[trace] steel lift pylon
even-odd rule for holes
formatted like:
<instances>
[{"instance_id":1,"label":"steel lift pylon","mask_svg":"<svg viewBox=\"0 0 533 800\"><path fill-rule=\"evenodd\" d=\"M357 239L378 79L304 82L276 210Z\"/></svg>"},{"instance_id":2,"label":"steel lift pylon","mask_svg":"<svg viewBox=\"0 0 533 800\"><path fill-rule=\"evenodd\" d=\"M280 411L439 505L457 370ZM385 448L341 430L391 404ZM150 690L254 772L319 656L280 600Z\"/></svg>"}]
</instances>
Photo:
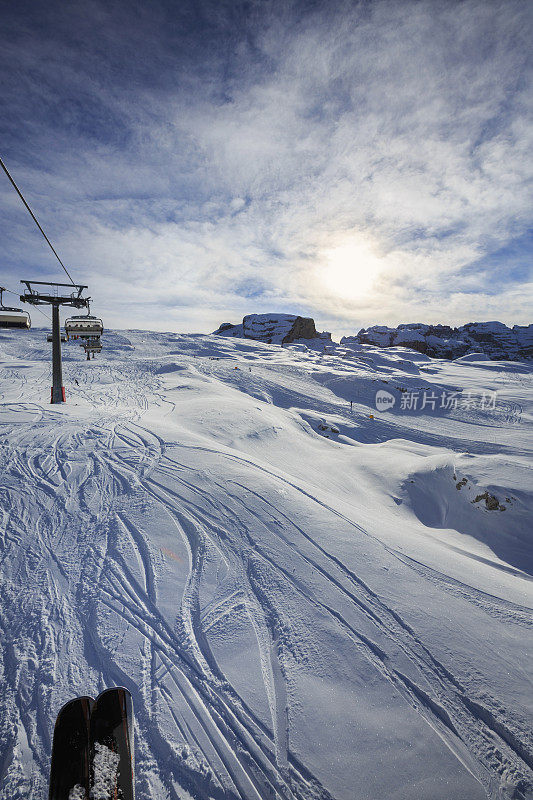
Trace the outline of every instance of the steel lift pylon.
<instances>
[{"instance_id":1,"label":"steel lift pylon","mask_svg":"<svg viewBox=\"0 0 533 800\"><path fill-rule=\"evenodd\" d=\"M52 305L52 377L51 404L66 402L65 391L62 376L61 349L60 320L59 307L63 305L78 308L88 307L90 299L81 296L84 289L89 288L83 285L21 280L22 284L26 285L27 291L19 298L23 302L35 305ZM58 290L66 287L75 290L68 294L59 294ZM43 287L49 287L48 291L33 288L34 286Z\"/></svg>"}]
</instances>

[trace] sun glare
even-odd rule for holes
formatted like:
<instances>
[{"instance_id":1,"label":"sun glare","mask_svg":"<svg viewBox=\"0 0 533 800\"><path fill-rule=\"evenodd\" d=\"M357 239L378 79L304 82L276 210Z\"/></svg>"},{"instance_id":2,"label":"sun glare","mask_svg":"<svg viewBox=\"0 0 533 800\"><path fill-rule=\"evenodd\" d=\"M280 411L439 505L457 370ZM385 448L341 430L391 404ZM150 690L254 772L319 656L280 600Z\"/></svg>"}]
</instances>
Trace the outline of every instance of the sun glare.
<instances>
[{"instance_id":1,"label":"sun glare","mask_svg":"<svg viewBox=\"0 0 533 800\"><path fill-rule=\"evenodd\" d=\"M335 295L349 299L355 299L370 294L377 278L386 266L385 261L377 255L371 243L365 238L358 236L352 236L329 248L323 250L318 268L320 282L324 288Z\"/></svg>"}]
</instances>

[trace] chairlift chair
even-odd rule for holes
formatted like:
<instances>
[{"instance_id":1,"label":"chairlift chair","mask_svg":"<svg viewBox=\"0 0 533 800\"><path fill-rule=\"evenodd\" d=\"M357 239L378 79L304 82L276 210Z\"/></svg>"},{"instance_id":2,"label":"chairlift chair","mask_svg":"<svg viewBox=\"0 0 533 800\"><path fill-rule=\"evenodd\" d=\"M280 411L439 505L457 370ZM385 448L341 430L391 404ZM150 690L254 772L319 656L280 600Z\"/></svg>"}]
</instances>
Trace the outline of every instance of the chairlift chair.
<instances>
[{"instance_id":1,"label":"chairlift chair","mask_svg":"<svg viewBox=\"0 0 533 800\"><path fill-rule=\"evenodd\" d=\"M102 352L102 344L100 338L94 337L96 338L88 338L81 342L80 343L80 347L84 348L86 351L88 350L96 352Z\"/></svg>"},{"instance_id":2,"label":"chairlift chair","mask_svg":"<svg viewBox=\"0 0 533 800\"><path fill-rule=\"evenodd\" d=\"M88 339L99 338L102 334L104 329L102 320L90 314L89 306L87 315L76 315L65 320L65 330L69 339Z\"/></svg>"},{"instance_id":3,"label":"chairlift chair","mask_svg":"<svg viewBox=\"0 0 533 800\"><path fill-rule=\"evenodd\" d=\"M90 360L91 352L94 359L96 353L100 353L102 350L102 345L101 340L97 337L93 338L88 338L79 344L84 350L87 356L87 360Z\"/></svg>"},{"instance_id":4,"label":"chairlift chair","mask_svg":"<svg viewBox=\"0 0 533 800\"><path fill-rule=\"evenodd\" d=\"M31 328L31 319L29 313L19 308L8 307L3 304L3 296L4 288L0 286L0 329L27 329Z\"/></svg>"}]
</instances>

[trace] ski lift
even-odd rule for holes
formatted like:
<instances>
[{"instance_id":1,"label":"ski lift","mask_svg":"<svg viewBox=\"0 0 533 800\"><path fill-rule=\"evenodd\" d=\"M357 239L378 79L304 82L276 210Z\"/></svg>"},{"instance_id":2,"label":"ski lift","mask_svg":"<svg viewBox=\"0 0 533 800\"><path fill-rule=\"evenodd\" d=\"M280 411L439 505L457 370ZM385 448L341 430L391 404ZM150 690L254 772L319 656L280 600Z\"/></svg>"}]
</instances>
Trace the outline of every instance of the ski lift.
<instances>
[{"instance_id":1,"label":"ski lift","mask_svg":"<svg viewBox=\"0 0 533 800\"><path fill-rule=\"evenodd\" d=\"M66 333L61 332L60 335L60 341L63 343L67 341L67 337ZM53 337L52 333L48 333L47 336L47 342L51 342L53 341Z\"/></svg>"},{"instance_id":2,"label":"ski lift","mask_svg":"<svg viewBox=\"0 0 533 800\"><path fill-rule=\"evenodd\" d=\"M100 338L88 338L79 344L84 350L87 356L87 360L90 360L91 352L94 359L96 353L100 353L102 350L102 346Z\"/></svg>"},{"instance_id":3,"label":"ski lift","mask_svg":"<svg viewBox=\"0 0 533 800\"><path fill-rule=\"evenodd\" d=\"M86 315L78 315L68 318L65 322L65 331L69 339L92 339L99 338L102 334L104 330L102 320L90 314L90 308L87 304L88 312Z\"/></svg>"},{"instance_id":4,"label":"ski lift","mask_svg":"<svg viewBox=\"0 0 533 800\"><path fill-rule=\"evenodd\" d=\"M19 308L8 307L3 304L3 296L4 288L0 286L0 329L27 329L31 328L31 319L29 313Z\"/></svg>"}]
</instances>

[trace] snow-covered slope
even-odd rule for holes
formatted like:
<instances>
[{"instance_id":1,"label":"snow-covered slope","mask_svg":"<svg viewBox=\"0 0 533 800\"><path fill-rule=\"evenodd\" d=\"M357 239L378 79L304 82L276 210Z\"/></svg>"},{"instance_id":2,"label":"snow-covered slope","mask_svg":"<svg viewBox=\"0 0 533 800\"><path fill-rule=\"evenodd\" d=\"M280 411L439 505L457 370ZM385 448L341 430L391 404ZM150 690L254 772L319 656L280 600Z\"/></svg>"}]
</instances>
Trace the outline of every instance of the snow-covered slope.
<instances>
[{"instance_id":1,"label":"snow-covered slope","mask_svg":"<svg viewBox=\"0 0 533 800\"><path fill-rule=\"evenodd\" d=\"M0 521L0 690L1 800L42 800L46 789L54 714L67 699L120 683L131 689L136 709L137 799L158 798L325 800L531 798L533 793L531 642L533 594L531 442L532 373L527 364L481 360L437 361L403 348L332 347L325 353L300 343L283 348L243 339L138 332L108 333L102 358L87 363L75 342L64 346L67 405L49 406L49 349L44 332L0 333ZM377 392L388 411L375 409Z\"/></svg>"}]
</instances>

